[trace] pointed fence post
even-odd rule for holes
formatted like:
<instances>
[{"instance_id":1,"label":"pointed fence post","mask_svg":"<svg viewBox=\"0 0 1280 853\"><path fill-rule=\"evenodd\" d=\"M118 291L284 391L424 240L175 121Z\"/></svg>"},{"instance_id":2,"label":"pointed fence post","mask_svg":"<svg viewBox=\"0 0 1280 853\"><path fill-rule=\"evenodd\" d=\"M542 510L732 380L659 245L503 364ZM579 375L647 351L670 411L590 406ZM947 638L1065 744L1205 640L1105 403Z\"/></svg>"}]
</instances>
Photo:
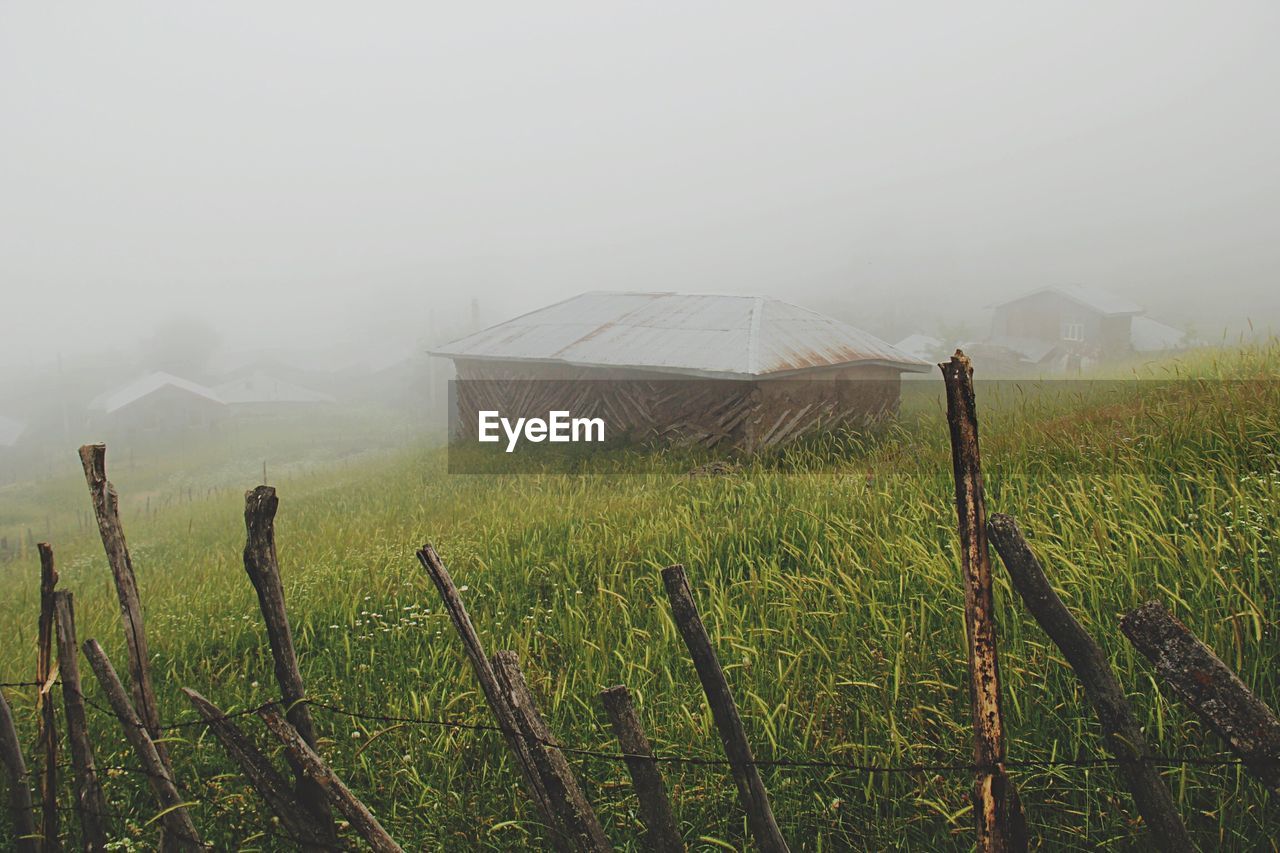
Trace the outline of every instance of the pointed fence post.
<instances>
[{"instance_id":1,"label":"pointed fence post","mask_svg":"<svg viewBox=\"0 0 1280 853\"><path fill-rule=\"evenodd\" d=\"M58 590L54 595L59 668L75 786L75 809L80 817L82 841L85 850L96 851L105 849L107 834L107 807L97 775L94 754L88 734L84 700L79 676L73 601L72 593Z\"/></svg>"},{"instance_id":2,"label":"pointed fence post","mask_svg":"<svg viewBox=\"0 0 1280 853\"><path fill-rule=\"evenodd\" d=\"M741 804L747 816L749 826L759 849L764 853L786 853L789 849L778 827L746 736L744 727L727 681L698 612L682 566L674 565L661 570L675 623L691 655L729 761Z\"/></svg>"},{"instance_id":3,"label":"pointed fence post","mask_svg":"<svg viewBox=\"0 0 1280 853\"><path fill-rule=\"evenodd\" d=\"M79 452L105 552L113 575L123 623L128 657L128 668L135 707L153 739L161 738L160 720L149 669L149 653L139 592L119 513L118 494L106 477L105 464L106 445L102 444L82 445ZM157 750L167 769L170 765L164 742L157 742Z\"/></svg>"},{"instance_id":4,"label":"pointed fence post","mask_svg":"<svg viewBox=\"0 0 1280 853\"><path fill-rule=\"evenodd\" d=\"M986 513L971 362L959 349L947 363L940 364L946 390L965 601L966 628L970 674L969 689L974 732L974 762L977 767L973 794L978 853L1000 853L1025 850L1028 845L1025 818L1015 785L1005 770L1005 745L990 557L987 540Z\"/></svg>"},{"instance_id":5,"label":"pointed fence post","mask_svg":"<svg viewBox=\"0 0 1280 853\"><path fill-rule=\"evenodd\" d=\"M216 706L196 691L182 687L183 692L204 721L210 731L240 768L245 776L280 822L285 831L300 848L308 853L339 849L332 839L317 827L313 816L297 797L292 786L248 737Z\"/></svg>"},{"instance_id":6,"label":"pointed fence post","mask_svg":"<svg viewBox=\"0 0 1280 853\"><path fill-rule=\"evenodd\" d=\"M1127 614L1121 620L1121 630L1130 641L1152 664L1167 686L1208 724L1242 760L1244 768L1273 792L1280 795L1280 720L1268 706L1256 697L1226 664L1159 601L1150 601Z\"/></svg>"},{"instance_id":7,"label":"pointed fence post","mask_svg":"<svg viewBox=\"0 0 1280 853\"><path fill-rule=\"evenodd\" d=\"M24 853L36 853L40 850L39 835L35 826L33 801L27 779L27 769L22 755L21 748L9 705L2 692L0 692L0 763L8 777L9 789L9 805L12 827L15 837L15 849Z\"/></svg>"},{"instance_id":8,"label":"pointed fence post","mask_svg":"<svg viewBox=\"0 0 1280 853\"><path fill-rule=\"evenodd\" d=\"M686 848L678 828L667 794L666 787L651 748L632 703L629 692L623 684L602 690L600 699L622 750L640 805L640 817L646 831L645 843L647 849L662 853L683 853Z\"/></svg>"},{"instance_id":9,"label":"pointed fence post","mask_svg":"<svg viewBox=\"0 0 1280 853\"><path fill-rule=\"evenodd\" d=\"M169 834L168 841L184 849L201 851L205 848L186 808L186 804L177 789L172 771L164 765L148 731L130 702L124 687L104 651L95 639L87 639L82 648L113 710L147 777L159 807L161 825Z\"/></svg>"},{"instance_id":10,"label":"pointed fence post","mask_svg":"<svg viewBox=\"0 0 1280 853\"><path fill-rule=\"evenodd\" d=\"M457 632L482 692L515 760L526 792L538 811L543 823L552 831L551 841L560 849L567 849L566 840L556 833L557 818L528 745L518 733L513 714L499 684L492 665L472 624L459 592L442 560L430 544L426 544L416 553L419 561L432 580Z\"/></svg>"},{"instance_id":11,"label":"pointed fence post","mask_svg":"<svg viewBox=\"0 0 1280 853\"><path fill-rule=\"evenodd\" d=\"M1062 653L1081 682L1096 712L1111 753L1119 760L1121 772L1157 849L1174 853L1195 850L1177 810L1170 791L1150 757L1150 748L1103 650L1071 614L1055 591L1013 517L998 513L992 515L988 528L990 538L1026 607Z\"/></svg>"},{"instance_id":12,"label":"pointed fence post","mask_svg":"<svg viewBox=\"0 0 1280 853\"><path fill-rule=\"evenodd\" d=\"M247 536L243 554L244 566L257 594L273 657L275 674L288 720L310 748L315 748L317 741L309 709L304 700L305 692L286 609L274 535L274 520L279 503L274 487L259 486L245 493L245 520ZM295 762L290 751L290 762L296 775L298 797L314 814L324 827L333 827L329 800L317 781ZM336 840L336 829L329 831Z\"/></svg>"},{"instance_id":13,"label":"pointed fence post","mask_svg":"<svg viewBox=\"0 0 1280 853\"><path fill-rule=\"evenodd\" d=\"M334 807L339 810L376 853L403 853L402 848L391 838L373 815L353 794L288 721L274 710L269 708L259 711L259 715L268 729L281 743L293 762L302 767L305 774L316 782L318 787L325 792Z\"/></svg>"},{"instance_id":14,"label":"pointed fence post","mask_svg":"<svg viewBox=\"0 0 1280 853\"><path fill-rule=\"evenodd\" d=\"M517 655L511 651L500 651L494 655L492 665L506 701L513 713L516 729L524 740L533 758L556 815L558 828L571 842L575 849L587 853L606 853L612 849L592 808L539 711L520 668Z\"/></svg>"},{"instance_id":15,"label":"pointed fence post","mask_svg":"<svg viewBox=\"0 0 1280 853\"><path fill-rule=\"evenodd\" d=\"M36 680L39 684L37 702L39 717L38 748L42 755L39 784L41 801L41 831L44 853L52 853L59 847L59 817L57 805L59 752L56 719L56 709L51 696L52 687L57 675L53 654L54 616L54 594L58 578L51 546L47 543L38 543L41 567L40 610L38 631Z\"/></svg>"}]
</instances>

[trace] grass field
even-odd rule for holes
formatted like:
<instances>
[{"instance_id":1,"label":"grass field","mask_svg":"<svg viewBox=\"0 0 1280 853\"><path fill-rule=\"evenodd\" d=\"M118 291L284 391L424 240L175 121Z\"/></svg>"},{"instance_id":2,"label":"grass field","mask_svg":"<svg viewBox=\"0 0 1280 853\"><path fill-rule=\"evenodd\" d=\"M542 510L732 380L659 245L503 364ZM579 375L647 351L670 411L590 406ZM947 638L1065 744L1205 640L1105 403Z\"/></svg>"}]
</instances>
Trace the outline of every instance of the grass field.
<instances>
[{"instance_id":1,"label":"grass field","mask_svg":"<svg viewBox=\"0 0 1280 853\"><path fill-rule=\"evenodd\" d=\"M523 475L447 476L442 451L413 448L271 479L282 500L276 528L289 608L310 694L321 701L378 714L489 722L482 698L432 587L412 555L423 541L433 542L449 566L489 651L516 649L553 732L573 746L617 749L595 699L601 687L626 683L658 753L718 757L719 744L690 662L670 619L657 570L675 561L685 564L759 758L820 758L877 764L964 763L970 758L963 619L945 418L932 394L915 391L899 425L872 436L810 442L721 476L688 477L690 459L674 454L622 476ZM1117 632L1118 615L1152 597L1161 598L1272 707L1280 707L1279 640L1280 345L1155 369L1164 382L1089 390L1059 384L1037 391L1032 383L978 387L989 510L1016 513L1064 599L1105 647L1159 753L1212 756L1225 748L1191 714L1159 693L1151 670ZM240 488L144 511L131 496L156 486L112 459L107 470L126 502L125 522L147 614L155 678L165 720L191 718L178 687L193 686L226 709L256 705L273 696L272 666L254 596L239 560L244 537ZM361 721L315 710L324 755L406 849L516 849L537 845L539 830L499 737L491 733ZM874 774L773 767L763 772L781 827L795 849L967 849L971 844L968 773ZM1011 761L1105 755L1094 717L1069 668L1017 601L997 560L997 599ZM1014 773L1037 845L1053 850L1142 849L1145 840L1128 796L1111 768L1062 767ZM89 502L68 447L68 467L42 486L0 492L0 515L39 518L61 507L54 541L64 588L75 592L81 638L98 637L122 669L124 640L101 544L73 521ZM1172 768L1166 777L1193 836L1204 849L1276 850L1280 805L1236 766ZM288 849L261 831L270 825L251 790L200 729L184 729L170 748L200 828L220 849ZM732 783L719 767L664 766L679 821L691 848L739 849L748 843ZM33 556L0 566L0 681L33 677L38 567ZM622 764L575 756L572 761L616 846L638 849L636 808ZM114 770L105 782L122 845L151 846L153 810L141 777ZM92 713L101 764L135 765L111 719ZM35 726L29 691L6 691L29 743ZM246 459L241 487L258 483L260 460ZM187 465L181 475L199 490L201 467Z\"/></svg>"}]
</instances>

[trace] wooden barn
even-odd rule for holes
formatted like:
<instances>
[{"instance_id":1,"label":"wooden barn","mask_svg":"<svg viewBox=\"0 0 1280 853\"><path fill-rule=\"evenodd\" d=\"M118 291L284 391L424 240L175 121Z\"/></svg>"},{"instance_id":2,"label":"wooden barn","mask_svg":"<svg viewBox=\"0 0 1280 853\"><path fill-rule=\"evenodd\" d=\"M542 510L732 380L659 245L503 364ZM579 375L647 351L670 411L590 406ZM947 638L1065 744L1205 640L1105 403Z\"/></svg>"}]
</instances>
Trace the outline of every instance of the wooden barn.
<instances>
[{"instance_id":1,"label":"wooden barn","mask_svg":"<svg viewBox=\"0 0 1280 853\"><path fill-rule=\"evenodd\" d=\"M897 412L902 372L929 372L933 366L835 319L772 298L661 293L592 292L537 310L434 349L431 354L452 359L457 372L455 438L476 438L479 411L494 410L506 417L546 417L551 410L569 411L573 417L602 417L611 439L719 445L748 450L779 444L816 430L876 421Z\"/></svg>"},{"instance_id":2,"label":"wooden barn","mask_svg":"<svg viewBox=\"0 0 1280 853\"><path fill-rule=\"evenodd\" d=\"M205 428L216 425L227 417L227 406L213 390L198 383L157 370L146 374L124 386L102 394L88 404L93 425L132 432L165 433L194 428Z\"/></svg>"},{"instance_id":3,"label":"wooden barn","mask_svg":"<svg viewBox=\"0 0 1280 853\"><path fill-rule=\"evenodd\" d=\"M989 344L1003 347L1025 356L1029 362L1044 362L1049 349L1055 350L1055 354L1100 359L1124 356L1133 350L1131 325L1134 317L1145 313L1142 307L1124 298L1103 291L1073 285L1042 288L995 306Z\"/></svg>"}]
</instances>

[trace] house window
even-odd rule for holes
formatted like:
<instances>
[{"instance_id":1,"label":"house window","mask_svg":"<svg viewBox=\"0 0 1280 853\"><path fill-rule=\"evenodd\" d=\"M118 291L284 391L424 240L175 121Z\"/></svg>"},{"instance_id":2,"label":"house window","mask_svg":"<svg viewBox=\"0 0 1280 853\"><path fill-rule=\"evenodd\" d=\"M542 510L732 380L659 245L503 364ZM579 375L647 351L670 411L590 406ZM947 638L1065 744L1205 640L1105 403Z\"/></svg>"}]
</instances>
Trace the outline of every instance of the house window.
<instances>
[{"instance_id":1,"label":"house window","mask_svg":"<svg viewBox=\"0 0 1280 853\"><path fill-rule=\"evenodd\" d=\"M1071 341L1078 342L1084 340L1084 324L1079 322L1062 322L1061 334L1063 341Z\"/></svg>"}]
</instances>

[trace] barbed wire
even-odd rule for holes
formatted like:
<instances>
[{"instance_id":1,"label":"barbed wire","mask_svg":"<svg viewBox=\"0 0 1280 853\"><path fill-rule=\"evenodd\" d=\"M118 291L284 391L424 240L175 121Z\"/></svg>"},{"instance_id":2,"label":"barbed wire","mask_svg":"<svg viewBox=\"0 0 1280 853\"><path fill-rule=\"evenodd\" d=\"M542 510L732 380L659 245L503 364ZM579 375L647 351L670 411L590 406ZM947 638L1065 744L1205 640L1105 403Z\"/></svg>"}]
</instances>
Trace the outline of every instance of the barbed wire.
<instances>
[{"instance_id":1,"label":"barbed wire","mask_svg":"<svg viewBox=\"0 0 1280 853\"><path fill-rule=\"evenodd\" d=\"M661 752L641 754L563 744L553 739L541 738L494 724L465 722L460 720L378 713L362 710L354 710L318 700L304 698L295 703L351 719L389 724L414 725L465 731L495 732L515 736L564 753L617 762L645 760L659 763L729 768L733 763L726 758ZM990 768L971 762L927 762L904 764L880 764L821 757L772 757L755 759L745 763L761 768L824 769L873 774L952 773L977 771ZM1120 766L1127 762L1113 756L1081 756L1074 758L1031 759L1009 759L1001 763L1007 770L1049 770L1064 768L1095 768ZM1247 762L1226 752L1211 756L1169 755L1155 754L1144 756L1141 760L1158 767L1197 766L1211 768L1238 766ZM255 715L267 710L288 710L281 700L270 701L208 718L198 717L159 726L161 732L209 726L215 723ZM119 719L112 710L80 694L86 705L104 715ZM1251 765L1280 763L1279 759L1249 760Z\"/></svg>"},{"instance_id":2,"label":"barbed wire","mask_svg":"<svg viewBox=\"0 0 1280 853\"><path fill-rule=\"evenodd\" d=\"M273 710L280 711L301 705L348 719L394 725L434 727L462 731L493 732L515 736L564 753L613 762L639 760L666 764L724 768L733 766L729 759L702 755L666 753L640 754L569 745L491 724L402 714L391 714L349 708L316 699L303 699L288 707L279 699L208 717L194 717L159 726L162 732L209 726ZM927 762L904 764L880 764L825 757L773 757L755 759L748 763L759 768L798 768L874 774L971 773L987 768L971 762ZM1002 763L1006 770L1051 770L1063 768L1095 768L1120 766L1126 762L1111 756L1080 755L1074 758L1010 759ZM1159 767L1197 766L1216 769L1244 765L1246 761L1229 753L1206 756L1172 755L1146 755L1142 760ZM292 845L303 844L338 851L351 849L341 844L329 844L295 837L274 822L256 830L240 843L259 838ZM125 764L100 764L92 768L95 776L110 778L123 773L157 779L160 775L142 767ZM81 689L79 697L86 707L123 725L114 710L85 695ZM119 822L139 819L138 815L113 810L96 816ZM3 687L42 687L42 682L5 682ZM1250 765L1280 763L1279 759L1249 762ZM65 760L54 765L59 768L73 766ZM78 811L73 807L57 806L59 811ZM217 798L202 801L217 808ZM169 783L178 784L172 776L164 776ZM34 776L37 771L32 768L27 775ZM67 687L55 682L64 691Z\"/></svg>"}]
</instances>

